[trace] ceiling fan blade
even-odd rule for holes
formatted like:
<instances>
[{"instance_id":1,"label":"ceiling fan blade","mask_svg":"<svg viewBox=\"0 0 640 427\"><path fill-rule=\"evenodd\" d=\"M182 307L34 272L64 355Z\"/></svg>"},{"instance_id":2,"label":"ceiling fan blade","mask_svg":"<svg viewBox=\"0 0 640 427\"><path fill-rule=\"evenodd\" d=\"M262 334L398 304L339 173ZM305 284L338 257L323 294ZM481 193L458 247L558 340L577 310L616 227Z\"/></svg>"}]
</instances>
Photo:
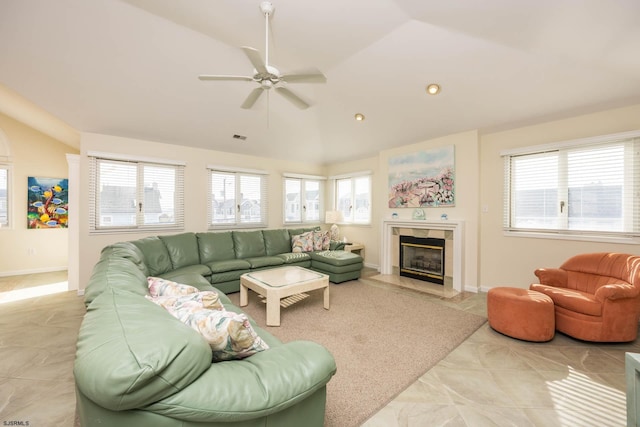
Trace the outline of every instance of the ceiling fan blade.
<instances>
[{"instance_id":1,"label":"ceiling fan blade","mask_svg":"<svg viewBox=\"0 0 640 427\"><path fill-rule=\"evenodd\" d=\"M253 78L248 76L221 75L199 75L198 78L203 81L221 81L219 80L226 81L253 81Z\"/></svg>"},{"instance_id":2,"label":"ceiling fan blade","mask_svg":"<svg viewBox=\"0 0 640 427\"><path fill-rule=\"evenodd\" d=\"M256 49L249 47L243 46L242 49L258 73L264 74L268 73L265 63L262 58L260 54Z\"/></svg>"},{"instance_id":3,"label":"ceiling fan blade","mask_svg":"<svg viewBox=\"0 0 640 427\"><path fill-rule=\"evenodd\" d=\"M264 90L262 87L259 87L250 92L250 93L241 106L241 108L246 109L250 109L255 103L261 95Z\"/></svg>"},{"instance_id":4,"label":"ceiling fan blade","mask_svg":"<svg viewBox=\"0 0 640 427\"><path fill-rule=\"evenodd\" d=\"M300 72L289 74L285 74L281 76L281 80L290 83L326 83L327 79L321 72L314 70L312 71Z\"/></svg>"},{"instance_id":5,"label":"ceiling fan blade","mask_svg":"<svg viewBox=\"0 0 640 427\"><path fill-rule=\"evenodd\" d=\"M287 88L281 87L275 87L276 91L295 105L301 109L305 109L311 106Z\"/></svg>"}]
</instances>

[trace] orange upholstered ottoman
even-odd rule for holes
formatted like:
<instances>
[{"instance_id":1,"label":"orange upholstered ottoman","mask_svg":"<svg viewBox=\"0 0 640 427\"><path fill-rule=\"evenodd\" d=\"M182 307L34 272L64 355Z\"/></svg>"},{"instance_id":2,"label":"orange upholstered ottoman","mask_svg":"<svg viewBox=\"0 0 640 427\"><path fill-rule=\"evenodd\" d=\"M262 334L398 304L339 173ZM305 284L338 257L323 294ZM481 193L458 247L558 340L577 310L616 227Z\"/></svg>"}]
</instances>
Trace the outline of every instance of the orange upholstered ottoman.
<instances>
[{"instance_id":1,"label":"orange upholstered ottoman","mask_svg":"<svg viewBox=\"0 0 640 427\"><path fill-rule=\"evenodd\" d=\"M487 296L487 308L489 325L495 330L511 337L529 341L542 342L551 340L554 336L555 330L555 320L554 303L550 297L539 292L521 288L503 287L497 287L489 290Z\"/></svg>"}]
</instances>

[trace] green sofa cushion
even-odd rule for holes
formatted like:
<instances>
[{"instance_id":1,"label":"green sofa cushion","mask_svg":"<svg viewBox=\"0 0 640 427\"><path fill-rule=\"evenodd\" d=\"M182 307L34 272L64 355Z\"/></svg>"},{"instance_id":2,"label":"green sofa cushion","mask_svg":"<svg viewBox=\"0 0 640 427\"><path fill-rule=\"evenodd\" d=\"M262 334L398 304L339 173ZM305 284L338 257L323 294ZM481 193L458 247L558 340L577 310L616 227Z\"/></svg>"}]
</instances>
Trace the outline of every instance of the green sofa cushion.
<instances>
[{"instance_id":1,"label":"green sofa cushion","mask_svg":"<svg viewBox=\"0 0 640 427\"><path fill-rule=\"evenodd\" d=\"M251 268L250 264L247 260L237 259L232 259L234 260L216 261L210 262L206 264L210 269L213 274L218 273L230 271L241 270L246 270Z\"/></svg>"},{"instance_id":2,"label":"green sofa cushion","mask_svg":"<svg viewBox=\"0 0 640 427\"><path fill-rule=\"evenodd\" d=\"M284 264L284 260L282 258L275 256L267 257L269 256L262 256L264 257L248 258L247 260L250 264L252 269L265 268L263 267L275 266Z\"/></svg>"},{"instance_id":3,"label":"green sofa cushion","mask_svg":"<svg viewBox=\"0 0 640 427\"><path fill-rule=\"evenodd\" d=\"M278 255L277 256L283 260L285 264L290 264L302 262L311 260L309 253L294 253L288 252L290 253L282 253Z\"/></svg>"},{"instance_id":4,"label":"green sofa cushion","mask_svg":"<svg viewBox=\"0 0 640 427\"><path fill-rule=\"evenodd\" d=\"M211 272L210 268L205 265L198 264L194 265L187 266L170 271L162 274L160 277L171 280L176 281L174 277L180 276L186 274L198 274L202 276L210 276Z\"/></svg>"},{"instance_id":5,"label":"green sofa cushion","mask_svg":"<svg viewBox=\"0 0 640 427\"><path fill-rule=\"evenodd\" d=\"M130 242L137 246L144 255L145 260L148 270L148 275L152 276L156 276L171 270L173 269L173 267L169 253L163 241L158 236L152 236Z\"/></svg>"},{"instance_id":6,"label":"green sofa cushion","mask_svg":"<svg viewBox=\"0 0 640 427\"><path fill-rule=\"evenodd\" d=\"M211 279L211 283L216 288L218 283L223 283L231 281L238 281L238 286L236 292L239 288L239 280L241 275L253 271L248 268L245 270L237 270L218 273L212 274Z\"/></svg>"},{"instance_id":7,"label":"green sofa cushion","mask_svg":"<svg viewBox=\"0 0 640 427\"><path fill-rule=\"evenodd\" d=\"M200 263L205 264L215 261L234 260L236 256L234 249L234 243L231 231L228 232L220 232L198 233L196 234L200 257Z\"/></svg>"},{"instance_id":8,"label":"green sofa cushion","mask_svg":"<svg viewBox=\"0 0 640 427\"><path fill-rule=\"evenodd\" d=\"M175 235L159 236L166 246L174 270L183 267L200 264L198 245L197 239L194 233L188 232Z\"/></svg>"},{"instance_id":9,"label":"green sofa cushion","mask_svg":"<svg viewBox=\"0 0 640 427\"><path fill-rule=\"evenodd\" d=\"M330 352L319 344L308 341L294 341L283 345L273 346L268 350L239 361L215 363L190 386L145 408L150 411L179 419L184 419L194 422L216 422L232 424L236 422L262 417L282 410L304 400L326 384L336 370L335 362ZM256 422L255 426L272 424Z\"/></svg>"},{"instance_id":10,"label":"green sofa cushion","mask_svg":"<svg viewBox=\"0 0 640 427\"><path fill-rule=\"evenodd\" d=\"M89 305L92 301L104 292L111 289L125 289L143 296L148 294L147 278L146 274L136 267L134 263L128 259L114 256L105 256L95 265L90 279L85 291L84 297L85 305Z\"/></svg>"},{"instance_id":11,"label":"green sofa cushion","mask_svg":"<svg viewBox=\"0 0 640 427\"><path fill-rule=\"evenodd\" d=\"M356 263L344 265L334 265L315 260L312 260L312 269L326 274L333 273L344 273L353 271L360 272L363 266L362 263Z\"/></svg>"},{"instance_id":12,"label":"green sofa cushion","mask_svg":"<svg viewBox=\"0 0 640 427\"><path fill-rule=\"evenodd\" d=\"M138 247L130 242L119 242L105 247L101 252L101 260L113 256L127 259L136 265L136 267L142 271L145 276L148 276L148 269L145 263L145 257Z\"/></svg>"},{"instance_id":13,"label":"green sofa cushion","mask_svg":"<svg viewBox=\"0 0 640 427\"><path fill-rule=\"evenodd\" d=\"M79 331L74 374L77 386L82 393L99 405L114 411L141 408L168 397L185 388L192 388L191 384L211 367L211 349L205 340L195 331L143 296L126 291L111 289L98 296L89 306Z\"/></svg>"},{"instance_id":14,"label":"green sofa cushion","mask_svg":"<svg viewBox=\"0 0 640 427\"><path fill-rule=\"evenodd\" d=\"M262 231L265 244L266 254L270 256L291 252L291 238L287 229L275 229L273 230L264 230Z\"/></svg>"},{"instance_id":15,"label":"green sofa cushion","mask_svg":"<svg viewBox=\"0 0 640 427\"><path fill-rule=\"evenodd\" d=\"M256 230L258 231L233 231L232 233L234 245L235 255L236 258L241 259L252 258L266 256L264 241L262 231Z\"/></svg>"},{"instance_id":16,"label":"green sofa cushion","mask_svg":"<svg viewBox=\"0 0 640 427\"><path fill-rule=\"evenodd\" d=\"M319 261L330 265L337 266L343 266L353 264L362 264L363 261L361 256L351 252L337 250L339 251L323 251L311 252L310 255L313 261Z\"/></svg>"}]
</instances>

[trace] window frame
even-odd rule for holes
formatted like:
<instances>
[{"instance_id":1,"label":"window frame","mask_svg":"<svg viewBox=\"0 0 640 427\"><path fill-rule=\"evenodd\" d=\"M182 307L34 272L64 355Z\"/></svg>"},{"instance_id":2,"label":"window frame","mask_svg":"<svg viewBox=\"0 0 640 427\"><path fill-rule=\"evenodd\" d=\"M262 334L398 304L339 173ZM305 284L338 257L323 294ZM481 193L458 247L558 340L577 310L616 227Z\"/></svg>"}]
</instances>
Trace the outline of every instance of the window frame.
<instances>
[{"instance_id":1,"label":"window frame","mask_svg":"<svg viewBox=\"0 0 640 427\"><path fill-rule=\"evenodd\" d=\"M149 231L184 231L184 201L185 187L184 183L185 163L178 161L154 158L133 156L110 153L91 152L87 153L89 161L89 234L126 233ZM135 190L136 200L144 200L145 188L144 173L145 167L155 167L170 168L175 172L174 179L174 221L167 223L163 222L153 223L145 223L145 203L138 202L138 207L134 215L134 225L101 225L101 218L109 215L101 211L100 204L101 198L99 169L102 162L115 164L132 165L136 167L136 183Z\"/></svg>"},{"instance_id":2,"label":"window frame","mask_svg":"<svg viewBox=\"0 0 640 427\"><path fill-rule=\"evenodd\" d=\"M284 225L307 224L319 224L323 222L322 220L325 210L325 182L327 178L322 176L305 175L297 174L285 173L282 180L283 190L283 216L282 220ZM291 220L287 220L287 211L289 207L287 196L287 181L297 181L300 185L300 206L298 209L299 219ZM314 183L318 185L318 219L307 219L307 184Z\"/></svg>"},{"instance_id":3,"label":"window frame","mask_svg":"<svg viewBox=\"0 0 640 427\"><path fill-rule=\"evenodd\" d=\"M568 178L570 171L566 165L568 153L579 150L598 149L605 147L623 144L632 145L637 153L640 148L640 130L635 131L612 134L506 150L500 152L504 162L503 217L503 232L505 236L518 237L549 238L553 239L633 244L640 244L640 201L634 200L633 193L640 191L640 155L635 154L635 163L628 160L628 155L624 155L624 180L625 184L631 181L631 189L624 192L621 196L620 202L623 212L621 220L630 221L631 229L619 231L610 231L579 229L571 229L568 225L568 204L565 213L560 213L555 216L563 227L552 228L536 227L516 227L513 222L515 203L515 199L512 190L512 159L519 157L541 155L557 153L558 167L559 174L556 189L559 195L564 194L564 199L568 200ZM635 175L635 180L629 179L629 175Z\"/></svg>"},{"instance_id":4,"label":"window frame","mask_svg":"<svg viewBox=\"0 0 640 427\"><path fill-rule=\"evenodd\" d=\"M247 228L251 229L268 227L269 222L268 213L268 171L260 170L237 168L232 168L223 166L207 165L208 186L207 201L207 226L208 230L213 230L236 229ZM243 178L259 178L260 182L259 186L260 196L259 204L260 208L260 218L258 222L242 221L242 208L236 203L234 218L233 222L226 222L214 223L213 203L214 199L213 190L213 174L229 175L234 177L234 200L238 200L243 193L242 182Z\"/></svg>"},{"instance_id":5,"label":"window frame","mask_svg":"<svg viewBox=\"0 0 640 427\"><path fill-rule=\"evenodd\" d=\"M12 190L12 164L8 163L0 162L0 170L6 171L6 195L4 199L6 204L6 221L4 222L0 219L0 228L11 228L12 224ZM0 203L2 203L1 199Z\"/></svg>"},{"instance_id":6,"label":"window frame","mask_svg":"<svg viewBox=\"0 0 640 427\"><path fill-rule=\"evenodd\" d=\"M369 171L353 173L330 177L333 181L333 191L334 195L333 200L335 210L341 211L343 215L343 219L339 224L370 226L372 223L372 218L373 214L372 210L373 202L373 196L372 192L373 186L373 174ZM368 181L367 185L368 189L368 219L365 221L359 221L354 218L354 211L353 206L357 205L356 198L356 180L366 178ZM338 188L340 182L346 182L350 182L351 194L350 206L348 216L344 210L340 209L339 193Z\"/></svg>"}]
</instances>

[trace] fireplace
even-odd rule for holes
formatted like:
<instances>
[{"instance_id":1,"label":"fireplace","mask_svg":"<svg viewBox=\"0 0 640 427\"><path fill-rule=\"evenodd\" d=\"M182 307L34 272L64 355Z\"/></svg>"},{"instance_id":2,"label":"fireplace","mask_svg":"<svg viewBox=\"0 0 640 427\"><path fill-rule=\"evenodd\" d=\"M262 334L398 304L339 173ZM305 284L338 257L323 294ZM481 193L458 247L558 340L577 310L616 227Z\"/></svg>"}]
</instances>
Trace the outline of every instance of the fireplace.
<instances>
[{"instance_id":1,"label":"fireplace","mask_svg":"<svg viewBox=\"0 0 640 427\"><path fill-rule=\"evenodd\" d=\"M446 242L445 278L444 283L445 288L450 284L455 292L462 292L464 288L466 270L463 268L465 233L465 221L453 219L444 220L436 219L412 220L392 218L382 220L380 256L380 274L385 275L399 275L399 237L405 235L411 235L418 237L443 238ZM471 291L476 291L475 287L470 287ZM477 270L473 269L474 275Z\"/></svg>"},{"instance_id":2,"label":"fireplace","mask_svg":"<svg viewBox=\"0 0 640 427\"><path fill-rule=\"evenodd\" d=\"M445 239L433 238L426 238L400 235L400 262L399 275L442 285L444 284L445 248Z\"/></svg>"}]
</instances>

